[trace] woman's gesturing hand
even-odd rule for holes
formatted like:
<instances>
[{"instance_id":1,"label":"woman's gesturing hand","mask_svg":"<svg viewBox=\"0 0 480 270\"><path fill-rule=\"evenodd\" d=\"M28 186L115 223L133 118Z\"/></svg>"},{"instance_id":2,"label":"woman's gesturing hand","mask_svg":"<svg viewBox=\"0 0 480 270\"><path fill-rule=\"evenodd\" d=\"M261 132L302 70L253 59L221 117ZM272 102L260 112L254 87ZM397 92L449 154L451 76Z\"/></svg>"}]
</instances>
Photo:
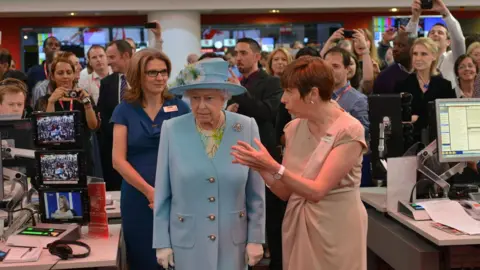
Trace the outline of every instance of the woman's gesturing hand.
<instances>
[{"instance_id":1,"label":"woman's gesturing hand","mask_svg":"<svg viewBox=\"0 0 480 270\"><path fill-rule=\"evenodd\" d=\"M278 171L280 165L273 158L265 147L260 141L259 139L255 138L254 141L257 146L258 146L259 150L257 150L246 142L240 141L237 142L237 145L232 146L232 150L233 150L231 154L234 158L233 163L241 164L249 167L255 170L260 171L266 171L272 173Z\"/></svg>"}]
</instances>

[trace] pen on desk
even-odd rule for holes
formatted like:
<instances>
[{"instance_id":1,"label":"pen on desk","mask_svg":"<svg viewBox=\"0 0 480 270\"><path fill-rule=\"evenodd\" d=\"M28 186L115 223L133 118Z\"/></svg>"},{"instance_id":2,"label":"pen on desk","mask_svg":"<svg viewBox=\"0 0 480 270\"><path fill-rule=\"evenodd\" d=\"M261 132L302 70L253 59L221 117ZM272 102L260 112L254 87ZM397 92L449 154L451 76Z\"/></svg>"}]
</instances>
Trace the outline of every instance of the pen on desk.
<instances>
[{"instance_id":1,"label":"pen on desk","mask_svg":"<svg viewBox=\"0 0 480 270\"><path fill-rule=\"evenodd\" d=\"M20 258L22 258L28 253L32 250L31 246Z\"/></svg>"}]
</instances>

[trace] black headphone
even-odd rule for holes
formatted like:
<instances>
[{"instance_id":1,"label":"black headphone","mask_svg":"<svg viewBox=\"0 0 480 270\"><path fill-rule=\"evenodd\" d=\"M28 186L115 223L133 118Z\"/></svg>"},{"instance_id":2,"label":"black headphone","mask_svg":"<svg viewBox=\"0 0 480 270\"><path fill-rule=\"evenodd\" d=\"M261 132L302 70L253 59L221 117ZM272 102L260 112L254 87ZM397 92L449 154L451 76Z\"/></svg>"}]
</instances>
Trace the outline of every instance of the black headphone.
<instances>
[{"instance_id":1,"label":"black headphone","mask_svg":"<svg viewBox=\"0 0 480 270\"><path fill-rule=\"evenodd\" d=\"M59 258L63 260L67 260L70 258L85 258L89 256L91 249L87 244L79 241L57 240L47 245L47 247L49 251L52 255L58 256ZM72 249L69 245L74 245L78 246L83 247L87 250L85 253L79 254L73 254L73 250Z\"/></svg>"}]
</instances>

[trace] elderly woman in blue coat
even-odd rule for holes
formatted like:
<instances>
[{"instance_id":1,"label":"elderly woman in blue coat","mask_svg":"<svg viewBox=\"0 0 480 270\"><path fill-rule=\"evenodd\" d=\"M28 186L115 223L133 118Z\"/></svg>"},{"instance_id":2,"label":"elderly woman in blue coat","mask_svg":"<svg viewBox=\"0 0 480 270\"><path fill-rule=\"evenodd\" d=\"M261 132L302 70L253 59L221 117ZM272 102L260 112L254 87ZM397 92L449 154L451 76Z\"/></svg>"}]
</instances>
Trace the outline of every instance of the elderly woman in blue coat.
<instances>
[{"instance_id":1,"label":"elderly woman in blue coat","mask_svg":"<svg viewBox=\"0 0 480 270\"><path fill-rule=\"evenodd\" d=\"M239 85L228 82L228 63L221 59L206 59L186 67L176 78L176 87L169 90L174 95L185 95L190 99L192 113L166 121L162 127L155 186L153 248L157 249L157 260L165 269L172 265L177 270L244 270L249 265L254 266L263 256L265 210L264 185L260 176L256 171L237 164L232 164L231 149L239 140L251 142L259 136L258 127L254 119L223 110L229 95L243 94L247 89Z\"/></svg>"}]
</instances>

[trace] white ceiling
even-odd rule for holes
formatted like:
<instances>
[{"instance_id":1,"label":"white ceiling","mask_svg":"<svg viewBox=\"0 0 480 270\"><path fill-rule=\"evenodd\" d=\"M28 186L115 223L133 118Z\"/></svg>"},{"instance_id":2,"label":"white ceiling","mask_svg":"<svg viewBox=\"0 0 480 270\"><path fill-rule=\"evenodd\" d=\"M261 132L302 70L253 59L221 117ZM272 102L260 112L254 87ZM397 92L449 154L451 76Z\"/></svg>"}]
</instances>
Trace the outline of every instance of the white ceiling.
<instances>
[{"instance_id":1,"label":"white ceiling","mask_svg":"<svg viewBox=\"0 0 480 270\"><path fill-rule=\"evenodd\" d=\"M205 14L218 13L265 13L272 9L278 9L282 12L340 12L379 11L386 11L393 7L408 10L412 0L294 0L240 0L134 0L39 0L0 0L0 17L50 16L64 16L75 11L80 15L91 16L97 14L99 16L145 14L150 11L173 10L198 10ZM450 8L463 7L467 10L480 7L480 0L444 0Z\"/></svg>"}]
</instances>

